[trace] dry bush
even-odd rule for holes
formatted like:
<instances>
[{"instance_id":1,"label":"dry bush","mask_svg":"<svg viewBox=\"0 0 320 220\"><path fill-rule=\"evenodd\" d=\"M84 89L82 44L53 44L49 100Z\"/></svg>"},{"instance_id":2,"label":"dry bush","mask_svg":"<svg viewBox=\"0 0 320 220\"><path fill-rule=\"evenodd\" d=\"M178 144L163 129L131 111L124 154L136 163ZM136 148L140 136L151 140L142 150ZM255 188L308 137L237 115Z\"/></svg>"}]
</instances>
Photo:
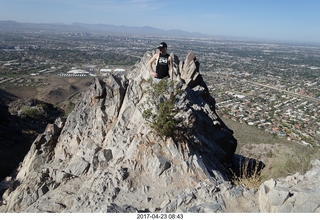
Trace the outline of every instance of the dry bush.
<instances>
[{"instance_id":1,"label":"dry bush","mask_svg":"<svg viewBox=\"0 0 320 220\"><path fill-rule=\"evenodd\" d=\"M252 159L246 159L244 163L239 165L239 173L237 176L233 171L233 181L235 185L242 185L246 187L246 188L253 189L257 190L261 184L265 181L263 173L264 172L261 166L261 164L257 163L252 163Z\"/></svg>"}]
</instances>

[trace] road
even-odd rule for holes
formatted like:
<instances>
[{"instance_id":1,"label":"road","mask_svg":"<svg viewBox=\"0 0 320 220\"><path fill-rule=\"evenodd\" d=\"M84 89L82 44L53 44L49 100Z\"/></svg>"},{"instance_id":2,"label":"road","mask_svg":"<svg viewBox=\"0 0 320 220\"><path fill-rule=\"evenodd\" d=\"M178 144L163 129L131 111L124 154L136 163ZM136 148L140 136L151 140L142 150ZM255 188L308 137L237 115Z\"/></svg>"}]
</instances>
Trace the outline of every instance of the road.
<instances>
[{"instance_id":1,"label":"road","mask_svg":"<svg viewBox=\"0 0 320 220\"><path fill-rule=\"evenodd\" d=\"M313 97L308 96L300 94L299 94L292 92L277 88L277 87L272 86L259 83L249 80L246 81L255 85L262 86L260 87L265 87L270 89L277 90L277 91L286 93L290 95L297 96L301 98L307 99L312 101L319 102L320 102L320 99Z\"/></svg>"}]
</instances>

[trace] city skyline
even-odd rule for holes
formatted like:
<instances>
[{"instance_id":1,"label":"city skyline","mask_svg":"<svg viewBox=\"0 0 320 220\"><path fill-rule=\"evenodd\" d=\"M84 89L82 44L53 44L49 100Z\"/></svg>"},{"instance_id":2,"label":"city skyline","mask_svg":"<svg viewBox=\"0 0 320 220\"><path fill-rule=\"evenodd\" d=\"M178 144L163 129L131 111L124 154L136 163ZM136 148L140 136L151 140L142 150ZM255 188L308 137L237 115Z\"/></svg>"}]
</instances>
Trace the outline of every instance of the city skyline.
<instances>
[{"instance_id":1,"label":"city skyline","mask_svg":"<svg viewBox=\"0 0 320 220\"><path fill-rule=\"evenodd\" d=\"M11 20L20 22L41 23L59 23L70 24L76 22L91 24L99 24L120 25L136 27L141 27L148 26L165 30L177 29L189 32L197 32L208 35L246 38L266 40L313 43L320 43L320 15L317 11L320 5L320 1L312 0L300 1L298 0L264 1L242 0L244 1L228 0L200 0L196 2L192 1L174 1L165 0L161 1L147 0L96 0L92 1L84 0L9 0L3 0L0 12L0 20Z\"/></svg>"}]
</instances>

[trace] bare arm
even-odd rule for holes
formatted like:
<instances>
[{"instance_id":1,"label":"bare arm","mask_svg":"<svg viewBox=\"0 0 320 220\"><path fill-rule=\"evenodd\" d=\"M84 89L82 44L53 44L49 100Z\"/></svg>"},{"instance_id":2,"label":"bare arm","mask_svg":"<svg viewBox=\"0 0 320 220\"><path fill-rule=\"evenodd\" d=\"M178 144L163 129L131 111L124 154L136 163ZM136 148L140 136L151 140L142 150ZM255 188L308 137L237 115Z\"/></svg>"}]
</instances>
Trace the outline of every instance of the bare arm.
<instances>
[{"instance_id":1,"label":"bare arm","mask_svg":"<svg viewBox=\"0 0 320 220\"><path fill-rule=\"evenodd\" d=\"M148 63L149 69L151 73L151 74L153 77L157 77L157 73L154 71L152 66L154 61L157 59L157 54L155 54L149 61Z\"/></svg>"}]
</instances>

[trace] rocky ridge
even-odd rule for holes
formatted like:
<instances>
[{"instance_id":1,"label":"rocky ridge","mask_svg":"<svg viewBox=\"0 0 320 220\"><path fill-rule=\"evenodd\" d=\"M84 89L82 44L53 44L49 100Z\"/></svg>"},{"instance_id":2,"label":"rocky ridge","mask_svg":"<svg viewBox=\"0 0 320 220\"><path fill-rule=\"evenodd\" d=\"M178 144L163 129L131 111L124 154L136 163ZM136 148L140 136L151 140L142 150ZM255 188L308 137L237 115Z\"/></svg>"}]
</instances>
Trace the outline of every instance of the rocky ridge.
<instances>
[{"instance_id":1,"label":"rocky ridge","mask_svg":"<svg viewBox=\"0 0 320 220\"><path fill-rule=\"evenodd\" d=\"M179 128L176 135L171 138L158 137L141 118L147 96L144 92L148 85L149 73L147 63L153 54L148 51L139 63L135 65L127 76L118 77L113 75L103 79L96 78L94 83L77 104L73 112L66 118L58 118L53 124L49 124L43 134L39 135L32 145L22 164L13 175L1 182L0 188L3 192L0 204L0 212L154 212L255 212L290 211L290 208L280 208L281 202L287 201L295 207L294 201L296 189L293 193L289 188L286 198L275 204L274 199L282 188L278 188L277 181L267 182L262 185L258 194L253 190L231 184L229 177L237 141L232 132L215 113L215 101L210 95L208 89L199 72L199 63L191 51L183 62L174 55L175 83L180 85L182 93L177 95L175 104L178 111ZM314 171L307 175L308 178L317 178L320 165L314 161ZM297 182L304 179L297 175L285 180ZM291 211L302 210L296 208Z\"/></svg>"}]
</instances>

